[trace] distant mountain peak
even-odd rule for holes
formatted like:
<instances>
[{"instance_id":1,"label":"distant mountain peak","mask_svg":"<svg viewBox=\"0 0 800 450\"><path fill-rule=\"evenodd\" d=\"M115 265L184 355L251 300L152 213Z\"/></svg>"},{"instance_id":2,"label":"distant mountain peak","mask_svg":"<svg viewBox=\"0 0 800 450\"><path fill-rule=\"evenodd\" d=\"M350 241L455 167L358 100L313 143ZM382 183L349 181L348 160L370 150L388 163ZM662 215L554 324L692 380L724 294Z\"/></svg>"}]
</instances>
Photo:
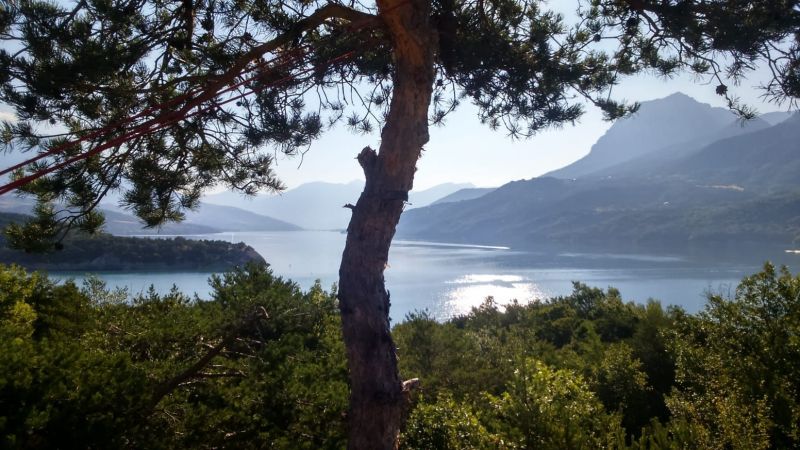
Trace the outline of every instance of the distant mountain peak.
<instances>
[{"instance_id":1,"label":"distant mountain peak","mask_svg":"<svg viewBox=\"0 0 800 450\"><path fill-rule=\"evenodd\" d=\"M707 103L701 102L694 98L682 92L676 92L665 97L641 102L641 107L638 114L647 113L661 113L672 114L680 112L687 112L691 114L707 114L712 111L731 120L735 118L733 113L727 109L713 106ZM681 117L674 117L678 119Z\"/></svg>"},{"instance_id":2,"label":"distant mountain peak","mask_svg":"<svg viewBox=\"0 0 800 450\"><path fill-rule=\"evenodd\" d=\"M581 159L565 167L545 175L559 178L579 178L671 146L696 140L712 134L730 125L737 119L729 110L712 106L701 102L681 92L676 92L664 98L643 102L638 112L632 116L615 122L591 149L590 153Z\"/></svg>"},{"instance_id":3,"label":"distant mountain peak","mask_svg":"<svg viewBox=\"0 0 800 450\"><path fill-rule=\"evenodd\" d=\"M733 118L728 111L706 105L697 107L680 95L674 95L667 101L657 101L655 106L675 121L666 123L644 108L641 116L618 122L594 147L590 156L567 169L589 170L619 156L628 156L651 144L650 150L637 158L572 179L542 177L508 183L489 193L460 201L440 201L427 208L409 211L402 216L397 235L404 239L496 245L536 249L558 248L573 251L577 248L610 250L656 248L673 252L680 248L723 247L727 249L742 248L742 244L755 243L761 248L777 245L796 245L800 228L800 124L800 115L795 115L774 126L760 118L743 122Z\"/></svg>"},{"instance_id":4,"label":"distant mountain peak","mask_svg":"<svg viewBox=\"0 0 800 450\"><path fill-rule=\"evenodd\" d=\"M685 101L695 103L703 104L694 98L680 91L677 91L661 99L652 100L652 101L667 100L672 100Z\"/></svg>"}]
</instances>

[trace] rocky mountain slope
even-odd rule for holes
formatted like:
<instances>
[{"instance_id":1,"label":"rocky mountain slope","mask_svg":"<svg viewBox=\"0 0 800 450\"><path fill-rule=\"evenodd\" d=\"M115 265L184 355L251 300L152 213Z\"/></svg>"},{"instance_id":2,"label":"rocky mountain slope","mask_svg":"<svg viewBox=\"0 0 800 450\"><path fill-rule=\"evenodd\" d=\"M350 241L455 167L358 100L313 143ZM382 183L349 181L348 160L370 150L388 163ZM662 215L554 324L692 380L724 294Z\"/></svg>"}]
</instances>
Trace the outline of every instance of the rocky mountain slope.
<instances>
[{"instance_id":1,"label":"rocky mountain slope","mask_svg":"<svg viewBox=\"0 0 800 450\"><path fill-rule=\"evenodd\" d=\"M748 242L790 246L800 242L800 123L800 115L772 125L767 120L755 120L742 126L726 112L701 104L681 94L644 104L638 115L615 124L585 158L547 176L507 184L478 198L454 203L438 204L404 213L397 235L406 238L526 247L563 246L613 250L625 248L676 248L689 245L718 245ZM679 115L705 121L697 127L678 117L666 126L672 133L681 127L687 131L680 136L659 140L664 146L656 149L651 141L643 142L644 136L665 136L664 126L666 118ZM695 138L682 143L676 141L690 135ZM610 148L612 142L621 148Z\"/></svg>"}]
</instances>

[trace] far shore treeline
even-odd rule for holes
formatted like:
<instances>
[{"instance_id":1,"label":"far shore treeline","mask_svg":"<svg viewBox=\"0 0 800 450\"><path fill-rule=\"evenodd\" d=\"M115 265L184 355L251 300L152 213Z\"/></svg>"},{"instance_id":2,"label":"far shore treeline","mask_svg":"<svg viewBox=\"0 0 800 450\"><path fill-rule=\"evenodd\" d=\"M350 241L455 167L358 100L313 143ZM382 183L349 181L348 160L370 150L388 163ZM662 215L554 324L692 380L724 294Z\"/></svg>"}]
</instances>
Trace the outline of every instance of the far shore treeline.
<instances>
[{"instance_id":1,"label":"far shore treeline","mask_svg":"<svg viewBox=\"0 0 800 450\"><path fill-rule=\"evenodd\" d=\"M234 243L218 240L197 240L180 237L158 239L117 236L104 233L87 234L79 231L69 232L58 244L56 248L47 248L46 251L28 252L10 247L4 232L0 236L0 264L15 264L32 269L58 271L81 271L98 272L121 271L178 271L183 270L222 271L251 262L264 262L264 258L251 247L243 243ZM6 229L11 224L24 222L29 216L18 214L0 212L0 229Z\"/></svg>"},{"instance_id":2,"label":"far shore treeline","mask_svg":"<svg viewBox=\"0 0 800 450\"><path fill-rule=\"evenodd\" d=\"M800 445L800 277L767 264L761 272L743 279L731 299L709 294L705 309L696 315L652 300L645 304L630 302L617 289L599 290L576 282L573 294L543 302L513 303L501 310L491 298L465 315L442 322L422 311L411 314L393 328L403 379L419 378L420 385L407 399L401 449L435 449L786 449ZM130 299L126 291L108 289L99 279L89 279L81 286L55 283L42 273L28 273L16 266L0 266L0 449L78 448L239 449L257 448L326 449L345 448L348 384L335 290L327 293L319 284L304 292L293 282L274 276L264 264L251 264L212 279L211 299L193 300L176 290L163 296L152 290Z\"/></svg>"}]
</instances>

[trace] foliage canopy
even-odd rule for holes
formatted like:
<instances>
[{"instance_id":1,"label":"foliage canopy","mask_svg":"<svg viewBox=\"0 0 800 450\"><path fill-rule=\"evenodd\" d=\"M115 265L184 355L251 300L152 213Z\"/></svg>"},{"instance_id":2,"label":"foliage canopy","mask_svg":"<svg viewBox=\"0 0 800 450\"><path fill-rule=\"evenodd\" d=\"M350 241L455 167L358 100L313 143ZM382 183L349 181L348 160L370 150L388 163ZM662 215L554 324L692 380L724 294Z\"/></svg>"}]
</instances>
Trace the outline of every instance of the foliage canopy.
<instances>
[{"instance_id":1,"label":"foliage canopy","mask_svg":"<svg viewBox=\"0 0 800 450\"><path fill-rule=\"evenodd\" d=\"M414 398L402 439L403 449L503 448L590 449L699 448L793 448L799 444L800 390L799 381L800 278L766 265L764 271L744 279L732 299L710 294L706 310L694 315L654 302L643 305L623 302L618 292L577 285L572 295L542 303L512 304L502 312L490 301L466 315L439 323L424 313L413 314L395 328L403 374L425 379L421 393ZM49 448L67 440L76 447L229 448L339 448L344 445L347 378L334 296L316 287L303 294L294 284L272 276L265 267L252 266L214 279L212 300L195 302L176 291L165 295L145 293L129 301L127 291L110 291L96 279L79 288L69 282L58 286L41 274L27 274L17 267L0 269L0 431L3 448ZM225 340L225 347L204 366L186 375L189 368ZM241 320L262 309L269 313L253 321ZM166 393L162 388L175 378L181 381Z\"/></svg>"}]
</instances>

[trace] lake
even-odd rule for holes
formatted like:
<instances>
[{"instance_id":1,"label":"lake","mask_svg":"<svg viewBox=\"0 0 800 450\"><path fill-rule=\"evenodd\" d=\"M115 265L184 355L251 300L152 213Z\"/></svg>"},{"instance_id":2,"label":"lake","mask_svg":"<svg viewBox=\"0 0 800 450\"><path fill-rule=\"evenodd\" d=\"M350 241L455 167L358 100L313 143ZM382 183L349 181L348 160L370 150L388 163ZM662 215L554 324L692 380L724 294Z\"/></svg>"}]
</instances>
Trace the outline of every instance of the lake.
<instances>
[{"instance_id":1,"label":"lake","mask_svg":"<svg viewBox=\"0 0 800 450\"><path fill-rule=\"evenodd\" d=\"M766 259L788 265L794 272L800 264L800 255L777 250L767 254L738 256L734 259L705 255L699 256L570 252L565 250L544 252L524 251L501 247L476 246L399 240L394 242L385 276L392 303L391 316L395 322L402 320L408 312L426 309L440 320L465 312L491 295L501 304L517 299L521 301L540 300L571 293L573 280L605 289L610 286L618 288L625 300L644 303L650 298L661 300L663 304L678 304L693 313L703 307L706 292L730 294L743 276L758 272ZM270 264L275 274L294 280L305 289L319 279L326 288L336 282L345 234L329 231L302 231L298 232L241 232L187 237L244 242L256 249ZM152 284L159 292L167 292L174 284L183 292L209 298L208 272L165 272L159 273L97 273L110 286L126 287L130 293L142 292ZM85 274L60 272L52 275L81 281Z\"/></svg>"}]
</instances>

